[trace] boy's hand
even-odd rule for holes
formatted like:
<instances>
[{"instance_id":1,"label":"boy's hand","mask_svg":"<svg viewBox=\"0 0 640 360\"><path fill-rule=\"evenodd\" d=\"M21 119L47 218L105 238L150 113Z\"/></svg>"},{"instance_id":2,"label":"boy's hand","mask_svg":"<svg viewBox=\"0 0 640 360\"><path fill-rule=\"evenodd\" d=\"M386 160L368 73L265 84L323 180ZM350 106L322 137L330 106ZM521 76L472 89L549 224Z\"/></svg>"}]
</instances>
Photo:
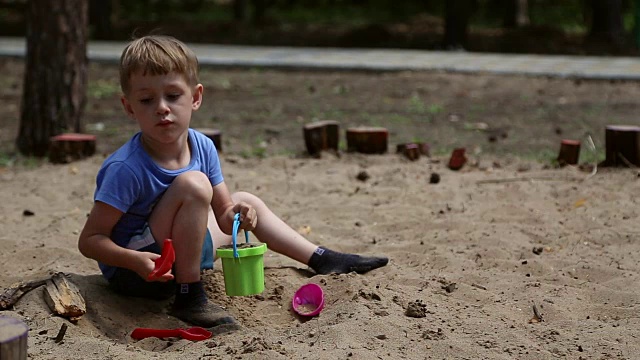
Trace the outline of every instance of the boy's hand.
<instances>
[{"instance_id":1,"label":"boy's hand","mask_svg":"<svg viewBox=\"0 0 640 360\"><path fill-rule=\"evenodd\" d=\"M148 281L166 282L171 280L175 277L171 273L171 269L166 273L156 277L152 279L148 279L149 274L155 269L155 260L161 257L161 255L149 252L138 252L138 257L139 261L137 267L133 270L140 276Z\"/></svg>"},{"instance_id":2,"label":"boy's hand","mask_svg":"<svg viewBox=\"0 0 640 360\"><path fill-rule=\"evenodd\" d=\"M257 225L258 218L256 210L252 206L247 203L243 202L238 202L240 203L235 204L233 208L233 213L240 213L240 229L247 231L253 231Z\"/></svg>"}]
</instances>

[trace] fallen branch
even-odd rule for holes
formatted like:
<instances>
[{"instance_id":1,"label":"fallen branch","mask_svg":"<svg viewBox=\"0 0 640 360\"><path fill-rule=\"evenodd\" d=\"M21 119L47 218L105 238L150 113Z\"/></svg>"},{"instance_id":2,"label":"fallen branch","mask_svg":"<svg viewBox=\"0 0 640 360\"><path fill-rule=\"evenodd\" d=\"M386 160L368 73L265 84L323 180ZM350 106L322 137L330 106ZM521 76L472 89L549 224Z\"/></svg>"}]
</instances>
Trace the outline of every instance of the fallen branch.
<instances>
[{"instance_id":1,"label":"fallen branch","mask_svg":"<svg viewBox=\"0 0 640 360\"><path fill-rule=\"evenodd\" d=\"M62 325L57 335L54 340L56 342L54 343L59 343L63 341L64 337L65 337L66 331L68 327L66 324L62 324Z\"/></svg>"},{"instance_id":2,"label":"fallen branch","mask_svg":"<svg viewBox=\"0 0 640 360\"><path fill-rule=\"evenodd\" d=\"M12 286L4 291L0 296L0 310L6 310L10 308L24 295L30 291L35 289L43 285L45 285L49 278L26 282L21 282L17 284Z\"/></svg>"},{"instance_id":3,"label":"fallen branch","mask_svg":"<svg viewBox=\"0 0 640 360\"><path fill-rule=\"evenodd\" d=\"M472 285L471 283L471 286L482 290L486 290L488 289L484 286L477 284L473 283Z\"/></svg>"},{"instance_id":4,"label":"fallen branch","mask_svg":"<svg viewBox=\"0 0 640 360\"><path fill-rule=\"evenodd\" d=\"M537 177L524 177L510 178L494 179L480 180L476 183L480 185L483 184L494 184L511 182L532 181L582 181L585 179L579 178L570 178L566 177L562 178L549 176L541 176Z\"/></svg>"},{"instance_id":5,"label":"fallen branch","mask_svg":"<svg viewBox=\"0 0 640 360\"><path fill-rule=\"evenodd\" d=\"M589 135L587 135L587 144L590 150L595 154L597 151L595 144L593 141L592 137ZM585 181L591 178L597 174L598 168L598 162L594 160L593 168L592 172L583 180Z\"/></svg>"},{"instance_id":6,"label":"fallen branch","mask_svg":"<svg viewBox=\"0 0 640 360\"><path fill-rule=\"evenodd\" d=\"M632 163L625 157L620 153L618 153L618 155L623 162L624 162L627 167L635 169L639 169L640 167Z\"/></svg>"},{"instance_id":7,"label":"fallen branch","mask_svg":"<svg viewBox=\"0 0 640 360\"><path fill-rule=\"evenodd\" d=\"M532 306L534 316L530 321L530 323L537 323L542 322L544 321L542 316L537 307L534 303Z\"/></svg>"}]
</instances>

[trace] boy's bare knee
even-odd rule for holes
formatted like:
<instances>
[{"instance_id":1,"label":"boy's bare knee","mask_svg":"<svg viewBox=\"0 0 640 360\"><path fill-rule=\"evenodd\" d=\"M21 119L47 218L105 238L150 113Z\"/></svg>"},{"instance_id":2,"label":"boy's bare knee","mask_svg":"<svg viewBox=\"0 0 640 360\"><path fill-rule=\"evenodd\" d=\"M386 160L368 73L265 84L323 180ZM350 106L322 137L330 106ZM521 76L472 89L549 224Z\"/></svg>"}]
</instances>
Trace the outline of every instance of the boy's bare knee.
<instances>
[{"instance_id":1,"label":"boy's bare knee","mask_svg":"<svg viewBox=\"0 0 640 360\"><path fill-rule=\"evenodd\" d=\"M232 200L236 203L241 202L245 202L250 204L253 206L263 205L263 203L261 199L260 199L256 196L250 193L240 191L242 192L237 192L232 194Z\"/></svg>"},{"instance_id":2,"label":"boy's bare knee","mask_svg":"<svg viewBox=\"0 0 640 360\"><path fill-rule=\"evenodd\" d=\"M189 171L191 172L186 172L176 177L171 186L171 187L176 189L183 196L199 198L209 203L213 194L213 190L210 181L204 173L197 171Z\"/></svg>"},{"instance_id":3,"label":"boy's bare knee","mask_svg":"<svg viewBox=\"0 0 640 360\"><path fill-rule=\"evenodd\" d=\"M247 192L237 192L232 194L232 199L235 203L244 202L249 204L255 208L259 213L264 211L268 209L268 206L259 198L257 196Z\"/></svg>"}]
</instances>

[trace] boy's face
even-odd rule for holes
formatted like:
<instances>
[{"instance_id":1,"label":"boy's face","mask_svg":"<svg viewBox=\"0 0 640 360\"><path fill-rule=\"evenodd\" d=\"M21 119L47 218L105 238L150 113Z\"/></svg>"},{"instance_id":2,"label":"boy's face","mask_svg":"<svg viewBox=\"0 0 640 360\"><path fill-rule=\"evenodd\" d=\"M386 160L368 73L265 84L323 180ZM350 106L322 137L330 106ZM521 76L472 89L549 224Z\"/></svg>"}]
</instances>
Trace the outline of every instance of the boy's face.
<instances>
[{"instance_id":1,"label":"boy's face","mask_svg":"<svg viewBox=\"0 0 640 360\"><path fill-rule=\"evenodd\" d=\"M198 109L201 105L203 88L201 84L190 86L182 75L175 73L171 73L163 75L143 75L139 72L131 75L129 93L122 97L122 103L128 115L137 121L144 136L156 142L163 143L170 143L175 141L186 133L190 123L192 112Z\"/></svg>"}]
</instances>

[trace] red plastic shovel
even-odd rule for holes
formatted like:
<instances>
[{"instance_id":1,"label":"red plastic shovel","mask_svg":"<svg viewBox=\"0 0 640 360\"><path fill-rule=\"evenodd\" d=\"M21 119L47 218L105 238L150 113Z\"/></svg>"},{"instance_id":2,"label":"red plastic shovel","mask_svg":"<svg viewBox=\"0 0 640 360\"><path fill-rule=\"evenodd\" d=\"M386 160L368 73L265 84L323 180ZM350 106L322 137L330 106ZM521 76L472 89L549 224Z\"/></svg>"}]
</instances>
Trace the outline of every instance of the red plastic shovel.
<instances>
[{"instance_id":1,"label":"red plastic shovel","mask_svg":"<svg viewBox=\"0 0 640 360\"><path fill-rule=\"evenodd\" d=\"M171 239L165 239L163 248L161 254L159 258L155 260L155 267L153 271L148 275L148 279L152 280L161 276L167 273L172 267L175 260L175 253L173 248Z\"/></svg>"},{"instance_id":2,"label":"red plastic shovel","mask_svg":"<svg viewBox=\"0 0 640 360\"><path fill-rule=\"evenodd\" d=\"M198 341L205 340L211 337L212 333L204 328L200 327L194 327L185 329L180 328L176 329L164 329L142 328L135 328L131 334L131 337L138 340L150 337L164 338L173 337L178 337L193 341Z\"/></svg>"}]
</instances>

